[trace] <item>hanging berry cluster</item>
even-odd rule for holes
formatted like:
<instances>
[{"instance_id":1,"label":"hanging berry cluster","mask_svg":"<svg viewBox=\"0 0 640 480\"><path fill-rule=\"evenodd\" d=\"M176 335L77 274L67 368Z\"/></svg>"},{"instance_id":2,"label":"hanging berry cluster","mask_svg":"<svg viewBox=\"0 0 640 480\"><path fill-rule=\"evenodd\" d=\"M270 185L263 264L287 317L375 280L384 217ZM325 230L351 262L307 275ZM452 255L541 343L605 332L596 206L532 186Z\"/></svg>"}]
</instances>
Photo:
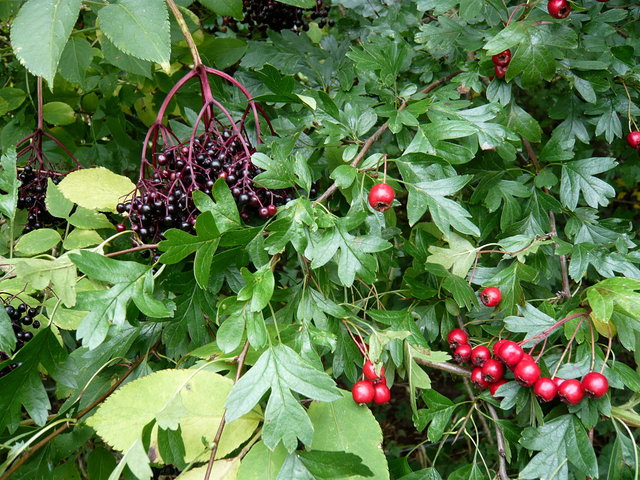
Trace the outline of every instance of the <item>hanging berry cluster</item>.
<instances>
[{"instance_id":1,"label":"hanging berry cluster","mask_svg":"<svg viewBox=\"0 0 640 480\"><path fill-rule=\"evenodd\" d=\"M492 61L494 64L494 68L495 76L499 79L503 79L506 74L507 68L511 60L511 53L510 48L502 52L492 56Z\"/></svg>"},{"instance_id":2,"label":"hanging berry cluster","mask_svg":"<svg viewBox=\"0 0 640 480\"><path fill-rule=\"evenodd\" d=\"M363 366L363 375L364 379L355 383L352 388L352 396L354 401L359 404L367 404L372 402L377 405L388 403L391 397L391 394L386 382L385 371L384 365L380 365L378 370L368 357L368 347L363 341L362 337L352 335L352 339L365 359Z\"/></svg>"},{"instance_id":3,"label":"hanging berry cluster","mask_svg":"<svg viewBox=\"0 0 640 480\"><path fill-rule=\"evenodd\" d=\"M33 332L25 328L36 329L40 328L40 322L34 319L38 313L37 309L29 307L27 304L23 303L18 304L17 307L12 306L3 299L4 309L11 321L12 326L16 339L16 346L12 352L0 352L0 362L4 362L10 359L22 346L33 338ZM18 363L13 363L6 366L0 370L0 377L6 375L21 365Z\"/></svg>"},{"instance_id":4,"label":"hanging berry cluster","mask_svg":"<svg viewBox=\"0 0 640 480\"><path fill-rule=\"evenodd\" d=\"M493 354L486 345L479 345L473 348L469 345L467 333L460 329L454 329L449 332L447 339L450 347L453 351L453 358L458 363L469 363L474 367L471 373L471 382L480 389L489 389L491 394L495 396L499 387L507 382L507 368L511 371L514 378L519 384L525 387L533 387L534 394L543 402L549 402L557 396L563 402L570 405L574 405L580 402L586 395L592 398L599 398L605 395L608 390L608 382L605 376L597 372L591 372L584 376L583 380L558 378L554 375L550 378L541 376L541 371L535 359L523 351L521 344L505 339L497 341L492 348Z\"/></svg>"},{"instance_id":5,"label":"hanging berry cluster","mask_svg":"<svg viewBox=\"0 0 640 480\"><path fill-rule=\"evenodd\" d=\"M146 243L155 243L168 228L178 228L192 233L198 213L191 196L196 190L210 195L217 179L224 179L232 192L244 221L249 221L253 218L267 218L276 214L277 207L289 201L295 193L292 189L272 190L260 186L253 178L262 171L251 163L251 155L256 151L249 139L246 127L247 116L251 113L254 121L256 137L260 143L260 115L269 123L262 109L254 102L244 86L225 73L199 64L178 82L169 93L160 107L156 121L147 134L144 147L139 179L136 190L129 200L117 205L116 210L122 214L127 214L131 229L137 234L139 241ZM202 91L203 104L193 128L191 137L181 141L163 122L168 105L181 87L194 77L199 80ZM236 87L246 96L248 104L240 119L236 121L224 106L213 98L209 84L209 75L220 77ZM119 231L126 228L124 223L118 226Z\"/></svg>"},{"instance_id":6,"label":"hanging berry cluster","mask_svg":"<svg viewBox=\"0 0 640 480\"><path fill-rule=\"evenodd\" d=\"M272 0L244 0L245 16L243 22L247 24L250 32L265 32L268 28L276 31L287 30L291 30L295 32L305 31L309 29L309 22L316 21L320 27L328 24L333 26L333 21L327 19L329 8L323 4L323 0L316 0L316 5L314 9L308 10L285 4ZM225 24L235 29L236 26L232 18L225 18Z\"/></svg>"}]
</instances>

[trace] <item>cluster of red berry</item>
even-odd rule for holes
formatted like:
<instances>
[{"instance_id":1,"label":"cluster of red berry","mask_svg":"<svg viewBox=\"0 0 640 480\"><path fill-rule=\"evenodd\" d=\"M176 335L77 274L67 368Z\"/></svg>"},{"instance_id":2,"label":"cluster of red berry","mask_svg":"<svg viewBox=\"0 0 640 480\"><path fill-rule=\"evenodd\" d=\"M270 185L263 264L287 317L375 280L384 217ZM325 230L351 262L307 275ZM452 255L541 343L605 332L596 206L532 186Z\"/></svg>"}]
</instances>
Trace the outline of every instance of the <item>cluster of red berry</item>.
<instances>
[{"instance_id":1,"label":"cluster of red berry","mask_svg":"<svg viewBox=\"0 0 640 480\"><path fill-rule=\"evenodd\" d=\"M511 60L511 53L510 49L507 49L502 52L492 56L492 60L494 64L494 68L495 76L500 79L504 78L506 74L507 68Z\"/></svg>"},{"instance_id":2,"label":"cluster of red berry","mask_svg":"<svg viewBox=\"0 0 640 480\"><path fill-rule=\"evenodd\" d=\"M468 341L468 335L462 329L453 329L447 336L448 343L453 352L454 360L459 363L470 362L474 368L471 373L471 380L474 385L481 389L489 388L491 394L495 396L499 387L507 382L505 375L507 366L513 373L514 379L521 385L527 387L533 386L533 392L542 402L549 402L557 396L566 404L574 405L578 403L584 398L585 394L592 398L599 398L605 395L608 390L608 382L605 376L597 372L591 372L586 375L583 380L541 377L541 371L535 359L530 355L525 353L518 343L508 340L499 340L493 346L493 357L488 347L481 345L471 348Z\"/></svg>"},{"instance_id":3,"label":"cluster of red berry","mask_svg":"<svg viewBox=\"0 0 640 480\"><path fill-rule=\"evenodd\" d=\"M383 404L389 402L391 396L390 391L386 383L385 372L384 366L381 366L378 372L373 363L367 359L363 366L363 373L364 379L355 383L352 388L352 396L355 402L359 404L373 403L377 405Z\"/></svg>"}]
</instances>

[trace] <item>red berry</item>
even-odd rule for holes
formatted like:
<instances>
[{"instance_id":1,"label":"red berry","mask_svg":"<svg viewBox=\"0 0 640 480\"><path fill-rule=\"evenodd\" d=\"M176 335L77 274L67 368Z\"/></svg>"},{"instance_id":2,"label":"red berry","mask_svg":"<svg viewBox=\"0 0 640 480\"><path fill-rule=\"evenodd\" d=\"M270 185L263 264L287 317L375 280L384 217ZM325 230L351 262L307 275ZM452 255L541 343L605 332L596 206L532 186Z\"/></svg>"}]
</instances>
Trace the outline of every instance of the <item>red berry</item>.
<instances>
[{"instance_id":1,"label":"red berry","mask_svg":"<svg viewBox=\"0 0 640 480\"><path fill-rule=\"evenodd\" d=\"M564 381L565 383L565 379L563 378L557 377L552 378L552 379L558 388L561 386Z\"/></svg>"},{"instance_id":2,"label":"red berry","mask_svg":"<svg viewBox=\"0 0 640 480\"><path fill-rule=\"evenodd\" d=\"M497 360L491 358L486 361L482 367L482 372L484 380L488 383L492 383L502 379L505 370L503 364Z\"/></svg>"},{"instance_id":3,"label":"red berry","mask_svg":"<svg viewBox=\"0 0 640 480\"><path fill-rule=\"evenodd\" d=\"M522 349L519 345L512 341L507 340L501 347L497 356L501 360L509 367L513 367L517 365L523 357L524 353Z\"/></svg>"},{"instance_id":4,"label":"red berry","mask_svg":"<svg viewBox=\"0 0 640 480\"><path fill-rule=\"evenodd\" d=\"M126 227L124 223L121 223L116 225L116 230L118 233L123 232L126 230Z\"/></svg>"},{"instance_id":5,"label":"red berry","mask_svg":"<svg viewBox=\"0 0 640 480\"><path fill-rule=\"evenodd\" d=\"M549 378L545 377L541 377L535 382L533 390L534 394L543 402L548 402L552 400L556 395L558 388L553 380Z\"/></svg>"},{"instance_id":6,"label":"red berry","mask_svg":"<svg viewBox=\"0 0 640 480\"><path fill-rule=\"evenodd\" d=\"M485 389L487 388L489 384L484 380L482 373L482 369L480 368L474 368L471 373L471 382L477 387L481 389Z\"/></svg>"},{"instance_id":7,"label":"red berry","mask_svg":"<svg viewBox=\"0 0 640 480\"><path fill-rule=\"evenodd\" d=\"M594 398L600 398L606 394L609 386L608 381L606 377L600 373L596 372L589 372L583 379L581 383L582 388L589 397Z\"/></svg>"},{"instance_id":8,"label":"red berry","mask_svg":"<svg viewBox=\"0 0 640 480\"><path fill-rule=\"evenodd\" d=\"M627 135L626 139L629 146L636 149L640 148L640 131L632 131Z\"/></svg>"},{"instance_id":9,"label":"red berry","mask_svg":"<svg viewBox=\"0 0 640 480\"><path fill-rule=\"evenodd\" d=\"M374 385L374 395L373 399L374 403L378 405L386 403L390 400L391 396L390 391L386 384L381 382Z\"/></svg>"},{"instance_id":10,"label":"red berry","mask_svg":"<svg viewBox=\"0 0 640 480\"><path fill-rule=\"evenodd\" d=\"M579 381L575 379L568 379L563 382L558 388L558 396L562 402L570 405L574 405L578 403L583 399L584 395L584 391Z\"/></svg>"},{"instance_id":11,"label":"red berry","mask_svg":"<svg viewBox=\"0 0 640 480\"><path fill-rule=\"evenodd\" d=\"M385 369L384 371L384 366L381 366L380 370L381 371L377 372L374 364L370 360L366 360L363 366L363 373L366 379L371 380L375 380L381 377L384 377Z\"/></svg>"},{"instance_id":12,"label":"red berry","mask_svg":"<svg viewBox=\"0 0 640 480\"><path fill-rule=\"evenodd\" d=\"M270 216L269 213L268 209L265 207L263 207L259 209L258 213L261 218L267 218Z\"/></svg>"},{"instance_id":13,"label":"red berry","mask_svg":"<svg viewBox=\"0 0 640 480\"><path fill-rule=\"evenodd\" d=\"M455 350L453 354L454 361L458 363L463 363L469 361L471 357L472 351L471 347L467 344L460 344Z\"/></svg>"},{"instance_id":14,"label":"red berry","mask_svg":"<svg viewBox=\"0 0 640 480\"><path fill-rule=\"evenodd\" d=\"M540 377L540 369L536 363L529 361L520 361L514 370L514 376L516 380L519 383L524 386L530 386L534 384Z\"/></svg>"},{"instance_id":15,"label":"red berry","mask_svg":"<svg viewBox=\"0 0 640 480\"><path fill-rule=\"evenodd\" d=\"M489 389L492 396L496 397L496 393L499 387L504 384L507 383L507 380L503 379L500 380L495 382L489 385Z\"/></svg>"},{"instance_id":16,"label":"red berry","mask_svg":"<svg viewBox=\"0 0 640 480\"><path fill-rule=\"evenodd\" d=\"M500 340L495 343L492 348L493 352L493 355L497 358L500 350L507 340L503 339L504 340Z\"/></svg>"},{"instance_id":17,"label":"red berry","mask_svg":"<svg viewBox=\"0 0 640 480\"><path fill-rule=\"evenodd\" d=\"M507 67L505 66L501 66L495 65L494 67L495 77L499 79L503 79L505 76L507 71Z\"/></svg>"},{"instance_id":18,"label":"red berry","mask_svg":"<svg viewBox=\"0 0 640 480\"><path fill-rule=\"evenodd\" d=\"M275 205L271 204L267 206L267 211L268 209L269 216L274 216L277 212L277 208Z\"/></svg>"},{"instance_id":19,"label":"red berry","mask_svg":"<svg viewBox=\"0 0 640 480\"><path fill-rule=\"evenodd\" d=\"M500 302L502 298L501 293L499 289L495 287L487 287L481 291L480 295L480 299L483 304L488 307L493 307L497 306Z\"/></svg>"},{"instance_id":20,"label":"red berry","mask_svg":"<svg viewBox=\"0 0 640 480\"><path fill-rule=\"evenodd\" d=\"M373 384L367 380L363 380L355 383L352 389L352 396L355 402L360 404L372 402L374 399L375 392Z\"/></svg>"},{"instance_id":21,"label":"red berry","mask_svg":"<svg viewBox=\"0 0 640 480\"><path fill-rule=\"evenodd\" d=\"M553 18L560 19L566 18L570 14L571 10L571 6L567 0L549 0L547 5L547 9L549 13Z\"/></svg>"},{"instance_id":22,"label":"red berry","mask_svg":"<svg viewBox=\"0 0 640 480\"><path fill-rule=\"evenodd\" d=\"M447 336L447 340L451 349L457 348L457 346L468 343L468 335L463 330L459 329L452 329Z\"/></svg>"},{"instance_id":23,"label":"red berry","mask_svg":"<svg viewBox=\"0 0 640 480\"><path fill-rule=\"evenodd\" d=\"M511 57L511 53L510 49L507 49L500 53L492 56L492 60L495 65L498 66L505 67L510 63Z\"/></svg>"},{"instance_id":24,"label":"red berry","mask_svg":"<svg viewBox=\"0 0 640 480\"><path fill-rule=\"evenodd\" d=\"M482 367L485 363L485 362L491 358L491 353L487 347L482 345L474 347L471 353L471 362L473 366L478 367Z\"/></svg>"},{"instance_id":25,"label":"red berry","mask_svg":"<svg viewBox=\"0 0 640 480\"><path fill-rule=\"evenodd\" d=\"M383 212L390 208L392 205L395 195L392 187L385 183L381 183L373 186L369 193L369 197L368 198L370 206L376 211Z\"/></svg>"}]
</instances>

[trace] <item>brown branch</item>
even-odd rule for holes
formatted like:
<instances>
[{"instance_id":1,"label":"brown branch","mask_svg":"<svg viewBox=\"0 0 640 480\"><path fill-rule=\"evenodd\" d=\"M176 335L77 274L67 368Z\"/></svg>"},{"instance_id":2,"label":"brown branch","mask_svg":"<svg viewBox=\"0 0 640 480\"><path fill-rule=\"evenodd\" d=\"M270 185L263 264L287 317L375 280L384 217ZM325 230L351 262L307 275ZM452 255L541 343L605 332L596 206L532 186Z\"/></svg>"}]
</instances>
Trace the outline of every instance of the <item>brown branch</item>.
<instances>
[{"instance_id":1,"label":"brown branch","mask_svg":"<svg viewBox=\"0 0 640 480\"><path fill-rule=\"evenodd\" d=\"M494 408L490 403L486 403L487 408L490 414L494 421L498 448L498 452L499 466L498 475L501 480L511 480L507 472L506 457L506 451L504 438L498 422L499 418Z\"/></svg>"},{"instance_id":2,"label":"brown branch","mask_svg":"<svg viewBox=\"0 0 640 480\"><path fill-rule=\"evenodd\" d=\"M174 0L165 0L168 6L177 22L180 29L185 39L191 54L194 62L194 66L201 65L202 63L199 53L192 36L182 14L179 9Z\"/></svg>"},{"instance_id":3,"label":"brown branch","mask_svg":"<svg viewBox=\"0 0 640 480\"><path fill-rule=\"evenodd\" d=\"M38 451L53 439L65 431L72 424L66 423L59 427L32 447L15 462L0 478L0 480L8 480L14 472ZM133 371L147 356L148 354L143 355L132 364L120 379L113 384L106 392L90 405L76 414L73 418L79 420L100 404L123 383L126 379Z\"/></svg>"},{"instance_id":4,"label":"brown branch","mask_svg":"<svg viewBox=\"0 0 640 480\"><path fill-rule=\"evenodd\" d=\"M559 258L561 268L562 288L561 292L558 292L567 299L572 297L569 280L566 255L560 255ZM528 157L535 168L537 173L539 173L541 169L537 156L534 151L530 142L526 138L521 138L527 152ZM557 236L557 227L555 215L553 211L549 211L550 233L553 236ZM546 187L543 189L545 193L549 193L549 191ZM556 248L558 245L556 242Z\"/></svg>"},{"instance_id":5,"label":"brown branch","mask_svg":"<svg viewBox=\"0 0 640 480\"><path fill-rule=\"evenodd\" d=\"M355 168L364 158L371 147L381 136L388 129L388 122L384 122L364 143L360 151L353 160L350 165ZM419 92L423 94L427 94L442 84L447 82L463 72L460 70L437 80L433 82ZM315 204L323 202L329 198L338 188L335 182L313 203ZM399 112L408 107L408 100L403 100L403 101L397 111Z\"/></svg>"},{"instance_id":6,"label":"brown branch","mask_svg":"<svg viewBox=\"0 0 640 480\"><path fill-rule=\"evenodd\" d=\"M225 414L227 413L225 408L219 426L213 441L212 449L205 474L204 480L209 480L212 471L215 458L224 428L226 424ZM250 344L247 339L240 354L237 359L238 366L235 379L236 384L240 379Z\"/></svg>"}]
</instances>

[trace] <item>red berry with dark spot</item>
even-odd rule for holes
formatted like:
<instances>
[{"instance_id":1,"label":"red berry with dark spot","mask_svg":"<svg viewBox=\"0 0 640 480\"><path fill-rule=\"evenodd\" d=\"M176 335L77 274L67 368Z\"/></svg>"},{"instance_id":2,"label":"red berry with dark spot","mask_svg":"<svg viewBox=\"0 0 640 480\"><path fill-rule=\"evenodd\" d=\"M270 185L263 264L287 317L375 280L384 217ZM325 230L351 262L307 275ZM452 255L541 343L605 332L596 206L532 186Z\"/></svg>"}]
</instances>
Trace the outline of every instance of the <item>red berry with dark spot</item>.
<instances>
[{"instance_id":1,"label":"red berry with dark spot","mask_svg":"<svg viewBox=\"0 0 640 480\"><path fill-rule=\"evenodd\" d=\"M492 396L496 397L496 393L499 387L504 384L507 383L507 380L503 379L500 380L495 382L489 385L489 389Z\"/></svg>"},{"instance_id":2,"label":"red berry with dark spot","mask_svg":"<svg viewBox=\"0 0 640 480\"><path fill-rule=\"evenodd\" d=\"M501 66L495 65L494 67L495 77L499 79L503 79L505 76L507 71L507 67L505 66Z\"/></svg>"},{"instance_id":3,"label":"red berry with dark spot","mask_svg":"<svg viewBox=\"0 0 640 480\"><path fill-rule=\"evenodd\" d=\"M370 206L376 211L383 212L391 207L395 196L394 192L391 186L385 183L381 183L373 186L369 193L369 197L368 198Z\"/></svg>"},{"instance_id":4,"label":"red berry with dark spot","mask_svg":"<svg viewBox=\"0 0 640 480\"><path fill-rule=\"evenodd\" d=\"M640 131L631 131L627 136L626 138L628 145L635 149L639 149L640 147Z\"/></svg>"},{"instance_id":5,"label":"red berry with dark spot","mask_svg":"<svg viewBox=\"0 0 640 480\"><path fill-rule=\"evenodd\" d=\"M549 378L545 377L541 377L535 382L533 389L534 394L543 402L549 402L556 396L558 388L553 380Z\"/></svg>"},{"instance_id":6,"label":"red berry with dark spot","mask_svg":"<svg viewBox=\"0 0 640 480\"><path fill-rule=\"evenodd\" d=\"M374 393L373 402L378 405L383 404L389 402L391 396L390 391L386 384L386 383L379 382L374 385Z\"/></svg>"},{"instance_id":7,"label":"red berry with dark spot","mask_svg":"<svg viewBox=\"0 0 640 480\"><path fill-rule=\"evenodd\" d=\"M511 53L510 49L507 49L500 53L492 56L492 60L495 65L498 66L505 67L510 63L511 59Z\"/></svg>"},{"instance_id":8,"label":"red berry with dark spot","mask_svg":"<svg viewBox=\"0 0 640 480\"><path fill-rule=\"evenodd\" d=\"M584 391L579 381L575 379L568 379L563 382L558 388L558 396L562 402L570 405L574 405L579 403L584 397Z\"/></svg>"},{"instance_id":9,"label":"red berry with dark spot","mask_svg":"<svg viewBox=\"0 0 640 480\"><path fill-rule=\"evenodd\" d=\"M471 382L477 387L481 389L485 389L487 388L489 384L484 380L482 372L482 368L474 368L471 373Z\"/></svg>"},{"instance_id":10,"label":"red berry with dark spot","mask_svg":"<svg viewBox=\"0 0 640 480\"><path fill-rule=\"evenodd\" d=\"M447 340L449 345L451 349L457 348L457 346L468 343L468 335L461 329L452 329L447 336Z\"/></svg>"},{"instance_id":11,"label":"red berry with dark spot","mask_svg":"<svg viewBox=\"0 0 640 480\"><path fill-rule=\"evenodd\" d=\"M474 347L471 353L471 362L473 366L478 367L482 367L485 363L485 362L491 358L491 353L487 347L482 345Z\"/></svg>"},{"instance_id":12,"label":"red berry with dark spot","mask_svg":"<svg viewBox=\"0 0 640 480\"><path fill-rule=\"evenodd\" d=\"M600 373L596 372L589 372L583 379L581 383L582 388L589 397L594 398L600 398L604 396L608 391L609 385L608 381L606 377Z\"/></svg>"},{"instance_id":13,"label":"red berry with dark spot","mask_svg":"<svg viewBox=\"0 0 640 480\"><path fill-rule=\"evenodd\" d=\"M373 384L367 380L363 380L355 383L352 389L352 396L355 402L361 404L368 403L374 400L375 391Z\"/></svg>"},{"instance_id":14,"label":"red berry with dark spot","mask_svg":"<svg viewBox=\"0 0 640 480\"><path fill-rule=\"evenodd\" d=\"M509 367L513 367L517 365L523 357L524 353L522 349L519 345L512 341L507 340L501 347L497 356L501 360Z\"/></svg>"},{"instance_id":15,"label":"red berry with dark spot","mask_svg":"<svg viewBox=\"0 0 640 480\"><path fill-rule=\"evenodd\" d=\"M495 287L487 287L481 291L480 295L480 299L483 304L488 307L494 307L498 305L501 301L502 297L501 293L499 289Z\"/></svg>"},{"instance_id":16,"label":"red berry with dark spot","mask_svg":"<svg viewBox=\"0 0 640 480\"><path fill-rule=\"evenodd\" d=\"M499 380L503 377L505 369L503 364L497 360L491 358L486 361L482 367L482 372L484 380L488 383L493 383Z\"/></svg>"},{"instance_id":17,"label":"red berry with dark spot","mask_svg":"<svg viewBox=\"0 0 640 480\"><path fill-rule=\"evenodd\" d=\"M554 18L558 19L562 19L568 17L571 11L571 6L567 0L549 0L547 5L547 9L550 15Z\"/></svg>"},{"instance_id":18,"label":"red berry with dark spot","mask_svg":"<svg viewBox=\"0 0 640 480\"><path fill-rule=\"evenodd\" d=\"M374 364L370 360L366 360L363 366L363 373L365 378L369 380L375 380L379 378L384 376L385 371L383 366L381 366L380 370L381 371L377 372Z\"/></svg>"},{"instance_id":19,"label":"red berry with dark spot","mask_svg":"<svg viewBox=\"0 0 640 480\"><path fill-rule=\"evenodd\" d=\"M472 349L469 344L460 344L454 351L453 356L454 360L458 363L462 363L467 362L471 359Z\"/></svg>"},{"instance_id":20,"label":"red berry with dark spot","mask_svg":"<svg viewBox=\"0 0 640 480\"><path fill-rule=\"evenodd\" d=\"M515 379L519 383L524 386L531 386L539 379L541 374L540 369L536 363L529 361L520 361L517 365L513 371Z\"/></svg>"}]
</instances>

